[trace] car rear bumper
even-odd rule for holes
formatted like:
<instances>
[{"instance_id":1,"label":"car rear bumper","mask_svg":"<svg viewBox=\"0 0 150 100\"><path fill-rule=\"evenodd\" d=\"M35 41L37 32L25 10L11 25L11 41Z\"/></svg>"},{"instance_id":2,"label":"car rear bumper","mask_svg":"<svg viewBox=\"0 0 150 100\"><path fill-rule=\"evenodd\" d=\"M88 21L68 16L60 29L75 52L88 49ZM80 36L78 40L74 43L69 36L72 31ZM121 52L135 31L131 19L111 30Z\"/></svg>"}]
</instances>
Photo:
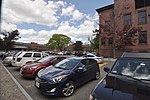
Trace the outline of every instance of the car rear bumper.
<instances>
[{"instance_id":1,"label":"car rear bumper","mask_svg":"<svg viewBox=\"0 0 150 100\"><path fill-rule=\"evenodd\" d=\"M11 61L11 65L17 67L21 67L22 65L22 63L13 61Z\"/></svg>"}]
</instances>

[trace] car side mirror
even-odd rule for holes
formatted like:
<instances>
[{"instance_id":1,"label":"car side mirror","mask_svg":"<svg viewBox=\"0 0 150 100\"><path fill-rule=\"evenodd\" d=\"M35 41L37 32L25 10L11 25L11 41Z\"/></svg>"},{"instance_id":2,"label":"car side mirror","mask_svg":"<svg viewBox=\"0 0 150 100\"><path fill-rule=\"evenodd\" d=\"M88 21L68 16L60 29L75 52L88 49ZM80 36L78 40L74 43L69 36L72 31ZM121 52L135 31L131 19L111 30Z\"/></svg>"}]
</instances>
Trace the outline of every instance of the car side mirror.
<instances>
[{"instance_id":1,"label":"car side mirror","mask_svg":"<svg viewBox=\"0 0 150 100\"><path fill-rule=\"evenodd\" d=\"M109 73L110 69L109 67L104 67L104 71L108 73Z\"/></svg>"}]
</instances>

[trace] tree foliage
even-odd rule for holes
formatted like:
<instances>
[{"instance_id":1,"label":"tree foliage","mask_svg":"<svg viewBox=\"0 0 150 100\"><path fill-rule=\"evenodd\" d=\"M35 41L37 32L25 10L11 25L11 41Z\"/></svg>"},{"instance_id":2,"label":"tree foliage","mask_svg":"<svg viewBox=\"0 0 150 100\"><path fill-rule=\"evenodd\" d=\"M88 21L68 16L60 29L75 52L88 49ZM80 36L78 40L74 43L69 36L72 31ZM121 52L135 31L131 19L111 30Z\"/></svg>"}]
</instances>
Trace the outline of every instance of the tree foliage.
<instances>
[{"instance_id":1,"label":"tree foliage","mask_svg":"<svg viewBox=\"0 0 150 100\"><path fill-rule=\"evenodd\" d=\"M102 37L108 38L112 37L113 38L113 42L114 40L113 33L114 35L115 34L115 40L114 44L116 49L124 51L126 50L126 46L133 46L137 43L138 37L138 33L141 29L141 27L136 27L131 25L125 26L121 29L120 30L116 30L115 33L114 32L113 30L115 30L110 26L109 28L102 25L100 25L102 31L100 35Z\"/></svg>"},{"instance_id":2,"label":"tree foliage","mask_svg":"<svg viewBox=\"0 0 150 100\"><path fill-rule=\"evenodd\" d=\"M50 38L47 44L48 47L52 50L57 49L61 51L63 51L63 48L69 44L71 40L71 38L65 35L61 34L55 34L51 37L53 38Z\"/></svg>"},{"instance_id":3,"label":"tree foliage","mask_svg":"<svg viewBox=\"0 0 150 100\"><path fill-rule=\"evenodd\" d=\"M138 32L142 29L139 27L135 27L129 26L131 27L124 27L122 31L118 32L117 31L116 43L115 44L116 48L124 51L126 50L126 46L135 46L138 40Z\"/></svg>"},{"instance_id":4,"label":"tree foliage","mask_svg":"<svg viewBox=\"0 0 150 100\"><path fill-rule=\"evenodd\" d=\"M20 38L19 35L19 31L18 30L14 30L10 32L1 32L1 34L0 35L4 38L0 38L0 46L1 50L3 50L7 51L12 49L16 40L18 40Z\"/></svg>"},{"instance_id":5,"label":"tree foliage","mask_svg":"<svg viewBox=\"0 0 150 100\"><path fill-rule=\"evenodd\" d=\"M77 51L82 51L83 49L82 43L83 44L81 41L76 41L76 43L74 43L74 50Z\"/></svg>"},{"instance_id":6,"label":"tree foliage","mask_svg":"<svg viewBox=\"0 0 150 100\"><path fill-rule=\"evenodd\" d=\"M92 48L98 50L99 48L99 30L96 29L92 32L96 34L92 34L94 35L94 38L90 38L88 39L90 43Z\"/></svg>"}]
</instances>

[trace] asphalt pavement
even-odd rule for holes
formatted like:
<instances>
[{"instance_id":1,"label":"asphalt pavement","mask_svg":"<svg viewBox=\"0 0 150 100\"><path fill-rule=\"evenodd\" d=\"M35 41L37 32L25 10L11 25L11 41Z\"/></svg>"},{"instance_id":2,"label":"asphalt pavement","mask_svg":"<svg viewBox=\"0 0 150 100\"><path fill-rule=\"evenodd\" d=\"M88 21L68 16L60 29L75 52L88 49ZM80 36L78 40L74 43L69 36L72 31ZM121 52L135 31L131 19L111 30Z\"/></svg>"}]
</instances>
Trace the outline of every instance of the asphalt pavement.
<instances>
[{"instance_id":1,"label":"asphalt pavement","mask_svg":"<svg viewBox=\"0 0 150 100\"><path fill-rule=\"evenodd\" d=\"M7 69L15 79L33 100L88 100L89 96L91 92L99 81L107 74L103 71L104 66L108 66L111 67L113 63L112 60L111 62L107 62L100 64L101 76L102 77L98 80L93 80L89 82L88 83L83 85L76 89L73 95L69 97L54 97L46 96L42 95L34 85L35 81L34 79L27 78L23 78L20 74L18 68L9 66L6 66ZM1 69L1 81L2 79L1 85L2 89L1 88L0 90L2 90L1 94L2 95L0 100L25 100L30 99L25 96L18 87L13 81L10 76L7 72L8 71L4 71L4 67L2 71ZM0 65L1 67L2 69L2 65Z\"/></svg>"}]
</instances>

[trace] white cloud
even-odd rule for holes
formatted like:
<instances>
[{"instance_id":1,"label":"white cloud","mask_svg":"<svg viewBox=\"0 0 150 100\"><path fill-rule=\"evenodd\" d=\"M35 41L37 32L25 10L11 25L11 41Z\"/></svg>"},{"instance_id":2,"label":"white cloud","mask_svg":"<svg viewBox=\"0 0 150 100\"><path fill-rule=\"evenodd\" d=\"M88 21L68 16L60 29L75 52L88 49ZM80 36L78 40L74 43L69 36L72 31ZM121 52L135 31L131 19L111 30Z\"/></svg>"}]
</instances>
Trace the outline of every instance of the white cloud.
<instances>
[{"instance_id":1,"label":"white cloud","mask_svg":"<svg viewBox=\"0 0 150 100\"><path fill-rule=\"evenodd\" d=\"M32 29L27 29L29 30L24 29L20 29L17 31L19 31L21 36L27 36L36 35L36 31Z\"/></svg>"},{"instance_id":2,"label":"white cloud","mask_svg":"<svg viewBox=\"0 0 150 100\"><path fill-rule=\"evenodd\" d=\"M77 10L76 9L73 13L73 20L81 20L84 16L85 15L81 13Z\"/></svg>"},{"instance_id":3,"label":"white cloud","mask_svg":"<svg viewBox=\"0 0 150 100\"><path fill-rule=\"evenodd\" d=\"M72 20L77 20L75 21L81 20L84 16L84 14L80 12L80 11L76 9L74 5L69 5L71 6L67 6L67 7L62 9L62 11L61 15L63 16L67 16L72 17Z\"/></svg>"},{"instance_id":4,"label":"white cloud","mask_svg":"<svg viewBox=\"0 0 150 100\"><path fill-rule=\"evenodd\" d=\"M4 31L11 31L17 29L17 26L14 24L3 22L1 24L1 30Z\"/></svg>"},{"instance_id":5,"label":"white cloud","mask_svg":"<svg viewBox=\"0 0 150 100\"><path fill-rule=\"evenodd\" d=\"M73 26L70 26L69 22L67 21L62 22L58 28L58 29L50 31L51 34L57 34L55 33L60 34L64 34L70 37L71 37L72 41L75 41L73 42L78 41L83 41L84 43L88 41L88 37L91 37L93 33L92 34L92 30L93 30L96 28L94 27L95 23L92 19L94 18L90 18L88 19L87 19L77 27Z\"/></svg>"},{"instance_id":6,"label":"white cloud","mask_svg":"<svg viewBox=\"0 0 150 100\"><path fill-rule=\"evenodd\" d=\"M33 0L35 1L27 0L13 0L13 3L12 0L4 0L3 2L2 19L3 20L10 23L16 23L14 24L21 23L34 23L44 25L52 26L56 24L57 24L58 19L57 12L58 8L62 6L64 6L64 2L60 1L56 2L50 1L49 0L47 4L44 0Z\"/></svg>"},{"instance_id":7,"label":"white cloud","mask_svg":"<svg viewBox=\"0 0 150 100\"><path fill-rule=\"evenodd\" d=\"M45 26L43 25L49 26L58 25L57 29L50 28L52 29L49 31L43 30L37 31L31 28L29 29L18 29L20 33L21 39L20 39L17 41L24 42L36 42L40 44L44 44L48 42L49 38L52 37L53 34L64 34L70 37L71 37L72 41L83 41L84 43L87 42L88 38L88 37L92 36L92 30L95 30L93 29L98 28L98 24L95 23L96 22L98 23L98 15L96 14L92 16L91 15L87 15L83 13L80 12L75 6L71 4L67 4L66 2L62 1L52 1L44 2L44 0L12 0L5 0L3 1L2 24L2 30L5 30L10 31L16 29L18 24L29 23L33 23L39 24ZM67 17L71 19L69 20L65 20L61 19L62 16L69 16ZM58 22L60 17L61 20L63 20L62 22ZM57 12L58 10L61 16L57 16L59 15ZM73 26L74 23L78 25L79 26ZM73 23L72 24L72 19L75 22Z\"/></svg>"},{"instance_id":8,"label":"white cloud","mask_svg":"<svg viewBox=\"0 0 150 100\"><path fill-rule=\"evenodd\" d=\"M68 6L67 8L63 8L62 11L61 15L64 16L71 16L73 11L74 11L75 8L73 4L72 6Z\"/></svg>"}]
</instances>

